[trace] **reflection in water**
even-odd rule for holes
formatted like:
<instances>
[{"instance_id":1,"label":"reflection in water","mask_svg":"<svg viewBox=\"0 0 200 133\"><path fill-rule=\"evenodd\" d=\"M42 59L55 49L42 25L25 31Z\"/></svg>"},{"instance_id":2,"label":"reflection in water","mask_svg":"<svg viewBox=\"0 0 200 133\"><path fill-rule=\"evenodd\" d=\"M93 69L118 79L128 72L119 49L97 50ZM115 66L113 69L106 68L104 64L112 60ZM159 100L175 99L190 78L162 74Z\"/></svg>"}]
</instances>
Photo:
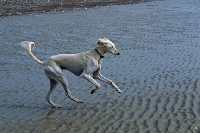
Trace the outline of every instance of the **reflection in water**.
<instances>
[{"instance_id":1,"label":"reflection in water","mask_svg":"<svg viewBox=\"0 0 200 133\"><path fill-rule=\"evenodd\" d=\"M47 110L46 118L47 120L49 116L50 117L53 113L54 114L56 110L54 109L52 109L48 111Z\"/></svg>"}]
</instances>

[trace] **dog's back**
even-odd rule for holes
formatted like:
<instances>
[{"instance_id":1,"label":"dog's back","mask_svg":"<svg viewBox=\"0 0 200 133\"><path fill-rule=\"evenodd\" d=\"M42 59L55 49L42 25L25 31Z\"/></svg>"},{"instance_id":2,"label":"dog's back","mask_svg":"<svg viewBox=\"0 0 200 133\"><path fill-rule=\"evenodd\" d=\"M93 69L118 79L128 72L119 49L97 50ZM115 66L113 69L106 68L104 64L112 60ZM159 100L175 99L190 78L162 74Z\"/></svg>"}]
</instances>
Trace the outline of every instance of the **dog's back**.
<instances>
[{"instance_id":1,"label":"dog's back","mask_svg":"<svg viewBox=\"0 0 200 133\"><path fill-rule=\"evenodd\" d=\"M71 72L77 76L80 76L87 64L87 60L85 60L85 54L79 53L77 54L62 54L51 56L47 61L46 59L45 64L50 63L56 63L54 64L58 66L62 69L63 69L67 70ZM88 52L83 52L86 53Z\"/></svg>"}]
</instances>

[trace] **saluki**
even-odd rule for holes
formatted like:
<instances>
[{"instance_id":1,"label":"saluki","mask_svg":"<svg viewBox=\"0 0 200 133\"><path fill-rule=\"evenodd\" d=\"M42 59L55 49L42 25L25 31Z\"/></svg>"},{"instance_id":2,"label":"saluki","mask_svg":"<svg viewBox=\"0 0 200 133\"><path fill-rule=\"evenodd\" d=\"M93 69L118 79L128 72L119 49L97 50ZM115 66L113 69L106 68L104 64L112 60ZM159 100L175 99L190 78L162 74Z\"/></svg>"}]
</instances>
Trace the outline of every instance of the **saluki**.
<instances>
[{"instance_id":1,"label":"saluki","mask_svg":"<svg viewBox=\"0 0 200 133\"><path fill-rule=\"evenodd\" d=\"M33 42L25 41L21 43L21 46L25 48L30 56L38 63L43 65L44 66L44 70L46 75L50 81L50 89L48 93L47 94L46 98L50 105L51 105L56 108L60 108L61 106L52 102L51 97L52 92L54 91L56 87L59 82L61 83L65 91L66 95L67 96L72 100L78 103L84 102L76 98L72 95L68 89L68 84L67 79L64 73L63 72L64 69L69 71L76 75L86 79L90 82L94 84L96 87L95 89L91 91L91 94L95 93L100 87L100 84L94 79L97 79L104 82L109 84L113 87L120 93L122 93L122 91L109 79L108 79L100 74L101 65L103 60L103 58L105 53L110 53L115 55L119 55L120 54L113 43L109 40L105 38L102 39L98 39L97 43L98 45L96 48L90 51L78 53L76 54L60 54L52 56L48 59L44 61L42 61L38 59L33 55L32 51L35 45L35 43ZM89 75L93 74L93 78Z\"/></svg>"}]
</instances>

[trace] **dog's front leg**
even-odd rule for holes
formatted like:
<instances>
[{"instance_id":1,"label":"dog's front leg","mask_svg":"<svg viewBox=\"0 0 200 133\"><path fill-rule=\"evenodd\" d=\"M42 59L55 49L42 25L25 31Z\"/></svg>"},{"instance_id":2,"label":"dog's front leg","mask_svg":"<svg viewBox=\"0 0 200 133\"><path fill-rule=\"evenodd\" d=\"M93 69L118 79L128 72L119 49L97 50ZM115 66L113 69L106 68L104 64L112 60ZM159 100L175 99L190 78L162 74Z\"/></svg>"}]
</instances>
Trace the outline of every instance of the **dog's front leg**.
<instances>
[{"instance_id":1,"label":"dog's front leg","mask_svg":"<svg viewBox=\"0 0 200 133\"><path fill-rule=\"evenodd\" d=\"M86 79L90 82L92 83L97 87L95 89L91 91L91 94L95 93L100 87L100 84L89 75L91 74L82 74L79 76Z\"/></svg>"},{"instance_id":2,"label":"dog's front leg","mask_svg":"<svg viewBox=\"0 0 200 133\"><path fill-rule=\"evenodd\" d=\"M119 92L117 93L122 93L122 92L117 86L116 84L115 86L115 84L112 80L108 79L100 74L101 65L93 74L93 78L98 79L101 81L106 83L109 84Z\"/></svg>"},{"instance_id":3,"label":"dog's front leg","mask_svg":"<svg viewBox=\"0 0 200 133\"><path fill-rule=\"evenodd\" d=\"M116 84L115 86L115 84L112 80L108 79L107 78L103 76L99 73L100 74L96 77L94 77L104 82L109 84L114 88L116 89L118 93L122 93L122 92L117 86Z\"/></svg>"}]
</instances>

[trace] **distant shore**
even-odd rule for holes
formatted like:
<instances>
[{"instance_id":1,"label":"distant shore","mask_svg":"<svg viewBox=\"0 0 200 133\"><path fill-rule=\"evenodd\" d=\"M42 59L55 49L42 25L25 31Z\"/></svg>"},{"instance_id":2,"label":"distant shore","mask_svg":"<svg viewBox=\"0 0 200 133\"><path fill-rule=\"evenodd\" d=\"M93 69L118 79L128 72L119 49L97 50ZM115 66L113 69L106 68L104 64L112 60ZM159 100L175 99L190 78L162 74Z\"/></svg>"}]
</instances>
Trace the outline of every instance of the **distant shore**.
<instances>
[{"instance_id":1,"label":"distant shore","mask_svg":"<svg viewBox=\"0 0 200 133\"><path fill-rule=\"evenodd\" d=\"M143 2L153 1L151 0L15 0L11 1L9 0L5 0L0 2L0 17L10 16L26 14L34 12L41 12L57 11L62 11L63 9L67 9L86 8L98 6L117 5L128 4L133 4Z\"/></svg>"}]
</instances>

